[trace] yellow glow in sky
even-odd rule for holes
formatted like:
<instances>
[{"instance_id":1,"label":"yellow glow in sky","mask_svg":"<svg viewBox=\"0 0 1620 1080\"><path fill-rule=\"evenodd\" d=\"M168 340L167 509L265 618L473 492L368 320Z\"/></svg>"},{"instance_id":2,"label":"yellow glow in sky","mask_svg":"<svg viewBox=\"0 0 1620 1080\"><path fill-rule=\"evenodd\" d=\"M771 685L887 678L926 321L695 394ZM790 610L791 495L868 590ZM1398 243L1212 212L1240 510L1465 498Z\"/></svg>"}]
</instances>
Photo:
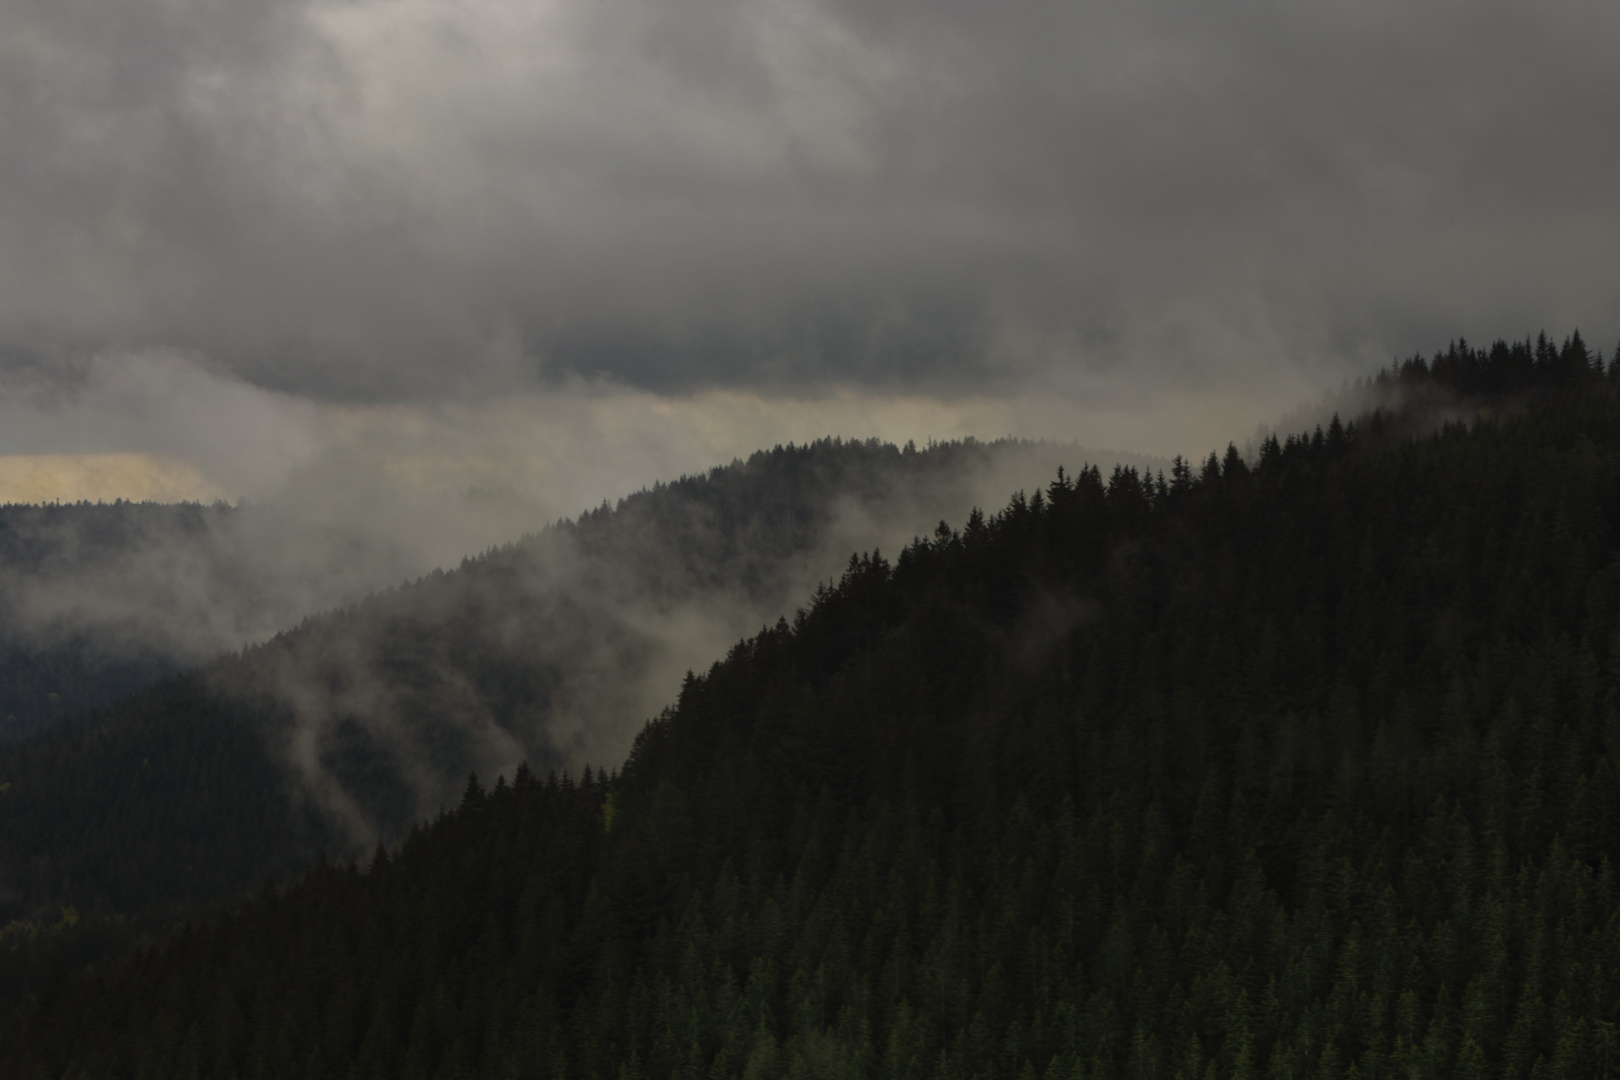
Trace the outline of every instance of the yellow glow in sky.
<instances>
[{"instance_id":1,"label":"yellow glow in sky","mask_svg":"<svg viewBox=\"0 0 1620 1080\"><path fill-rule=\"evenodd\" d=\"M0 455L0 504L124 500L168 502L187 501L211 502L226 495L189 463L171 456L143 453L94 453L82 454Z\"/></svg>"}]
</instances>

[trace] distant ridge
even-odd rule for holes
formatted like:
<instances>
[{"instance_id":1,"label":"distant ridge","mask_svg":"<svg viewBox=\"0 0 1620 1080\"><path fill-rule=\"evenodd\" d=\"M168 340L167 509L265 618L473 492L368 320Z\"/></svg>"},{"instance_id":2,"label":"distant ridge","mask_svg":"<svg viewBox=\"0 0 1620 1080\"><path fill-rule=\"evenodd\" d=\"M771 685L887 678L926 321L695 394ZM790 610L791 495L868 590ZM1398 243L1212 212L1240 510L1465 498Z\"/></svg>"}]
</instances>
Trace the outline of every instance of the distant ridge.
<instances>
[{"instance_id":1,"label":"distant ridge","mask_svg":"<svg viewBox=\"0 0 1620 1080\"><path fill-rule=\"evenodd\" d=\"M467 771L508 771L527 758L537 769L621 762L638 727L676 693L687 669L706 667L738 638L790 612L819 583L835 578L851 552L880 545L893 551L940 521L1045 480L1058 465L1084 455L1078 448L1015 441L946 443L918 451L870 441L827 440L808 446L779 447L704 474L663 484L353 605L318 616L264 644L174 676L90 713L65 716L29 741L0 750L0 926L57 926L64 904L82 917L60 936L88 935L97 920L179 910L249 892L269 873L285 880L323 851L335 856L362 852L458 799ZM180 523L205 540L230 507L91 507L69 526L99 528L110 557L77 540L72 553L108 574L120 565L118 529L134 530L139 550L162 550ZM178 544L181 566L207 565L208 543ZM35 561L60 558L61 545L42 542ZM157 516L163 528L138 528L133 516ZM8 955L0 942L0 994Z\"/></svg>"},{"instance_id":2,"label":"distant ridge","mask_svg":"<svg viewBox=\"0 0 1620 1080\"><path fill-rule=\"evenodd\" d=\"M1251 464L1234 447L1151 478L1132 468L1082 469L896 551L859 555L799 613L737 643L641 732L622 771L465 782L456 808L373 854L367 869L322 862L288 890L268 890L125 962L51 983L0 1048L8 1075L240 1076L909 1077L1103 1078L1602 1077L1610 1070L1620 984L1620 365L1568 364L1569 344L1491 393L1499 405L1432 429L1425 402L1461 391L1444 365L1408 364L1388 375L1411 392L1402 407L1262 441Z\"/></svg>"}]
</instances>

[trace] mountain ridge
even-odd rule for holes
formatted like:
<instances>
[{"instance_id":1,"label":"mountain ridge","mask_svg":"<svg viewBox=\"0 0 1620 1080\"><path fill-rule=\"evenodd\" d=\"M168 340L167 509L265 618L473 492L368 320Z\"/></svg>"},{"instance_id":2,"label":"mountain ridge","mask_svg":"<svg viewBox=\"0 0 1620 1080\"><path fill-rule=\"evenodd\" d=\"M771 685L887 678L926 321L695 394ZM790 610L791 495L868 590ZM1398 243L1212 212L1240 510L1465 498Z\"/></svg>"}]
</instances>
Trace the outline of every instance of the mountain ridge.
<instances>
[{"instance_id":1,"label":"mountain ridge","mask_svg":"<svg viewBox=\"0 0 1620 1080\"><path fill-rule=\"evenodd\" d=\"M1616 956L1610 827L1620 810L1615 759L1616 604L1620 421L1613 384L1585 367L1534 386L1525 406L1426 433L1424 415L1397 413L1263 443L1252 466L1235 449L1159 478L1089 468L903 549L892 564L869 551L800 613L736 645L642 733L620 775L465 786L458 809L376 856L369 875L330 865L108 975L49 988L17 1045L27 1067L250 1074L464 1075L563 1068L586 1075L1116 1075L1364 1074L1581 1075L1601 1057L1613 968L1546 967L1546 954ZM194 1011L225 998L187 989L146 1013L127 995L185 969L184 987L228 969L236 1019ZM1389 373L1421 390L1446 387L1421 361ZM316 1012L286 1011L295 987ZM357 963L385 958L386 978Z\"/></svg>"}]
</instances>

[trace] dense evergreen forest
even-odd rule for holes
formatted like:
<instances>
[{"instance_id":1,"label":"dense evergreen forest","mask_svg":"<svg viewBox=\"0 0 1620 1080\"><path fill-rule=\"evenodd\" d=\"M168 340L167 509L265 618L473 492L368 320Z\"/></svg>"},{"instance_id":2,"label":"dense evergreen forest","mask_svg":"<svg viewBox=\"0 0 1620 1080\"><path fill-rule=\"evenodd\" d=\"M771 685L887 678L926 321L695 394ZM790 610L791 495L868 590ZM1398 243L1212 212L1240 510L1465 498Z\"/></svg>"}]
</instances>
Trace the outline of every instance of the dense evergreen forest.
<instances>
[{"instance_id":1,"label":"dense evergreen forest","mask_svg":"<svg viewBox=\"0 0 1620 1080\"><path fill-rule=\"evenodd\" d=\"M1576 337L1415 358L1379 377L1411 403L1196 462L1157 475L1087 468L885 557L866 553L796 615L737 644L640 733L622 770L468 781L458 803L364 863L327 862L122 958L53 978L5 1035L0 1064L11 1077L932 1077L1083 1078L1609 1077L1620 1054L1620 557L1620 353L1606 370Z\"/></svg>"},{"instance_id":2,"label":"dense evergreen forest","mask_svg":"<svg viewBox=\"0 0 1620 1080\"><path fill-rule=\"evenodd\" d=\"M675 693L688 666L708 663L741 635L774 621L819 580L835 577L853 543L925 531L941 512L963 513L987 486L1001 499L1017 477L1040 478L1071 448L1017 442L941 444L922 449L829 440L808 447L778 447L708 473L644 491L360 604L316 617L267 643L166 680L89 713L66 716L22 744L0 748L0 1016L59 956L82 958L142 931L156 919L247 893L269 873L286 881L324 850L335 858L363 852L378 839L395 841L420 817L457 801L468 770L507 771L525 758L543 770L623 757L639 725ZM237 509L124 506L33 508L31 523L14 513L12 580L31 568L48 584L77 566L98 580L145 565L156 595L167 577L152 565L169 537L179 565L213 567L224 582L210 594L241 601L256 578L219 522Z\"/></svg>"}]
</instances>

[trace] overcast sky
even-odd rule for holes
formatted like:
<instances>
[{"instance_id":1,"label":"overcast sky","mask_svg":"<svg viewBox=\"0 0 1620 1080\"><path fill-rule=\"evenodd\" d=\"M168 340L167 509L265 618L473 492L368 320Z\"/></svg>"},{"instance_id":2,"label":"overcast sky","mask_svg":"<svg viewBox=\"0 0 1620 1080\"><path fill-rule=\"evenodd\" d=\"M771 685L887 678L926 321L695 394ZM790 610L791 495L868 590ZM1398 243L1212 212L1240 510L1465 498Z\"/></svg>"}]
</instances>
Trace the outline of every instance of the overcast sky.
<instances>
[{"instance_id":1,"label":"overcast sky","mask_svg":"<svg viewBox=\"0 0 1620 1080\"><path fill-rule=\"evenodd\" d=\"M260 495L346 452L456 484L505 469L528 485L610 460L557 506L774 441L830 432L908 437L1055 435L1152 452L1202 452L1352 375L1449 340L1580 330L1611 354L1620 330L1620 7L1611 0L1102 0L118 0L0 0L0 461L41 491L98 455L143 455L170 490Z\"/></svg>"}]
</instances>

